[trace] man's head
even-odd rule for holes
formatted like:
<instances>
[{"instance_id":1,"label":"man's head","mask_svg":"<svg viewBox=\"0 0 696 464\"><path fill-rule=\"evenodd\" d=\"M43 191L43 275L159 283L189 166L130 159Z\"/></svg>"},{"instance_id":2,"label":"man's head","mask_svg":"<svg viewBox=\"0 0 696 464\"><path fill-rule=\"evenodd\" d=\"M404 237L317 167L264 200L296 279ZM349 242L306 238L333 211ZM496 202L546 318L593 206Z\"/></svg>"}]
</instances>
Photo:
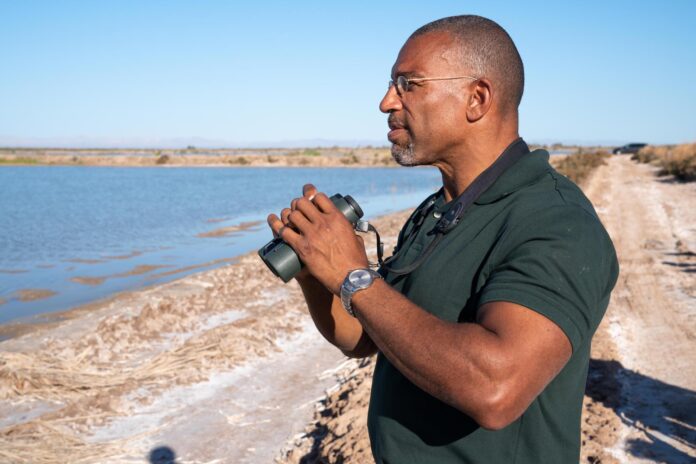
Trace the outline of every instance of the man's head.
<instances>
[{"instance_id":1,"label":"man's head","mask_svg":"<svg viewBox=\"0 0 696 464\"><path fill-rule=\"evenodd\" d=\"M414 32L402 48L392 70L392 80L396 81L399 76L410 78L406 89L391 86L380 105L382 111L389 114L390 133L389 138L393 145L392 152L398 163L406 165L429 164L452 152L456 152L466 141L479 136L496 136L495 132L512 127L517 131L517 110L523 93L524 77L522 61L509 35L496 23L485 18L467 15L444 18L425 25Z\"/></svg>"}]
</instances>

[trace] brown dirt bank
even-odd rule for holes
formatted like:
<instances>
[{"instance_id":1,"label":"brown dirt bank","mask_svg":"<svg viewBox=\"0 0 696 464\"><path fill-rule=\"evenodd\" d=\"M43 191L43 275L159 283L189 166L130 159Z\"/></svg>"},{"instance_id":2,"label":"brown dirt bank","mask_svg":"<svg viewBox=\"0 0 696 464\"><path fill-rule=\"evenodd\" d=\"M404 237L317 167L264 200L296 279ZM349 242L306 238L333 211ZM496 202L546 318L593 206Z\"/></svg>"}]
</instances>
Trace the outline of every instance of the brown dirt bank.
<instances>
[{"instance_id":1,"label":"brown dirt bank","mask_svg":"<svg viewBox=\"0 0 696 464\"><path fill-rule=\"evenodd\" d=\"M0 462L107 462L140 461L159 445L167 445L185 462L271 462L286 439L304 428L317 398L334 383L331 371L345 358L319 338L307 316L297 284L282 285L263 265L254 252L236 259L236 263L135 292L126 293L62 314L63 320L28 328L29 332L0 343ZM377 221L389 248L407 212Z\"/></svg>"},{"instance_id":2,"label":"brown dirt bank","mask_svg":"<svg viewBox=\"0 0 696 464\"><path fill-rule=\"evenodd\" d=\"M223 227L206 232L197 234L197 237L206 238L217 238L226 237L237 234L244 231L251 230L259 230L262 223L261 221L252 221L250 222L243 222L237 225L234 225Z\"/></svg>"},{"instance_id":3,"label":"brown dirt bank","mask_svg":"<svg viewBox=\"0 0 696 464\"><path fill-rule=\"evenodd\" d=\"M26 302L49 298L57 293L53 291L48 289L23 289L16 291L14 295L20 300Z\"/></svg>"},{"instance_id":4,"label":"brown dirt bank","mask_svg":"<svg viewBox=\"0 0 696 464\"><path fill-rule=\"evenodd\" d=\"M696 455L696 366L692 359L696 348L696 254L696 184L682 184L656 178L656 168L636 164L624 157L613 157L595 171L586 182L585 191L596 207L616 246L621 266L621 275L607 313L593 341L592 358L583 407L581 463L667 462L671 463L694 462ZM366 424L366 413L374 361L368 359L351 365L339 375L339 386L318 403L314 419L305 429L305 433L286 445L277 463L372 463Z\"/></svg>"},{"instance_id":5,"label":"brown dirt bank","mask_svg":"<svg viewBox=\"0 0 696 464\"><path fill-rule=\"evenodd\" d=\"M287 148L267 149L98 149L0 148L0 165L39 165L127 166L142 167L152 166L167 167L338 167L397 167L391 156L390 147L369 147L354 148L340 147L291 149ZM551 152L560 149L572 151L588 150L588 148L551 146L546 148Z\"/></svg>"}]
</instances>

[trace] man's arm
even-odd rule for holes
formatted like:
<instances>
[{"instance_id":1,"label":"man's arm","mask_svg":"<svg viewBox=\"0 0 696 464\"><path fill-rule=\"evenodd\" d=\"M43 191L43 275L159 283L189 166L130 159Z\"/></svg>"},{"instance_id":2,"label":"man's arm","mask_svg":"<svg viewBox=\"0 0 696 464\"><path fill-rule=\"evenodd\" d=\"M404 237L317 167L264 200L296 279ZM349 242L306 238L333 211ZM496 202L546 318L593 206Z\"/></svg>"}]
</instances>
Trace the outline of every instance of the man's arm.
<instances>
[{"instance_id":1,"label":"man's arm","mask_svg":"<svg viewBox=\"0 0 696 464\"><path fill-rule=\"evenodd\" d=\"M416 305L382 281L377 281L369 289L355 293L352 304L365 330L382 352L399 371L420 388L465 413L486 429L501 429L517 419L553 378L559 373L571 355L571 344L562 330L554 323L535 311L510 302L494 302L485 304L479 309L476 323L454 323L441 320Z\"/></svg>"},{"instance_id":2,"label":"man's arm","mask_svg":"<svg viewBox=\"0 0 696 464\"><path fill-rule=\"evenodd\" d=\"M331 293L318 281L308 273L297 277L308 307L309 312L317 328L324 338L338 348L347 356L356 358L370 356L376 352L377 348L365 331L359 321L348 314L343 307L339 298Z\"/></svg>"},{"instance_id":3,"label":"man's arm","mask_svg":"<svg viewBox=\"0 0 696 464\"><path fill-rule=\"evenodd\" d=\"M514 421L565 365L572 351L570 341L557 325L533 310L509 302L490 302L479 308L477 323L452 323L441 320L413 303L380 279L369 288L356 293L353 298L360 325L378 348L412 382L427 392L467 414L485 428L499 429ZM348 222L324 194L317 194L312 202L305 198L298 200L287 217L296 229L285 228L281 232L283 239L293 247L310 272L323 287L338 295L343 278L350 270L368 266L365 251Z\"/></svg>"}]
</instances>

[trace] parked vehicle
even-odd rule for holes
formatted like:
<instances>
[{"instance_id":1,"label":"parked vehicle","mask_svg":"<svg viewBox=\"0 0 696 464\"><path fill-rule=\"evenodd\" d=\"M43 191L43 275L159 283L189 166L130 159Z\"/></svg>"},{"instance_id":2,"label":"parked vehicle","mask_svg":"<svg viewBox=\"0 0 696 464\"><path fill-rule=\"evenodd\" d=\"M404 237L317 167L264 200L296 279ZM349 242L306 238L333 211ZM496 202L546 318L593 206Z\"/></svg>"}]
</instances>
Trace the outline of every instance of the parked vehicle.
<instances>
[{"instance_id":1,"label":"parked vehicle","mask_svg":"<svg viewBox=\"0 0 696 464\"><path fill-rule=\"evenodd\" d=\"M612 152L614 154L634 154L638 152L642 148L648 144L642 143L630 143L623 146L615 148Z\"/></svg>"}]
</instances>

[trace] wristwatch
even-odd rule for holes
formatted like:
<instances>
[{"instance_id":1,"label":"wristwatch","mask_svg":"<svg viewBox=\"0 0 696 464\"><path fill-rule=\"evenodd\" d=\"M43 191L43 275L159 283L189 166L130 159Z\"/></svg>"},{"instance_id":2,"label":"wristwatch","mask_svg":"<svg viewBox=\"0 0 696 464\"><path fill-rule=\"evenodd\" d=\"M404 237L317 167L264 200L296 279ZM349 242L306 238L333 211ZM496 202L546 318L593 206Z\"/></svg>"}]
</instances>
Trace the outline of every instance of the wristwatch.
<instances>
[{"instance_id":1,"label":"wristwatch","mask_svg":"<svg viewBox=\"0 0 696 464\"><path fill-rule=\"evenodd\" d=\"M340 294L342 305L351 316L355 317L355 312L353 311L351 303L352 297L357 291L363 290L369 288L373 283L375 279L381 278L380 274L370 269L357 269L348 273L341 286Z\"/></svg>"}]
</instances>

